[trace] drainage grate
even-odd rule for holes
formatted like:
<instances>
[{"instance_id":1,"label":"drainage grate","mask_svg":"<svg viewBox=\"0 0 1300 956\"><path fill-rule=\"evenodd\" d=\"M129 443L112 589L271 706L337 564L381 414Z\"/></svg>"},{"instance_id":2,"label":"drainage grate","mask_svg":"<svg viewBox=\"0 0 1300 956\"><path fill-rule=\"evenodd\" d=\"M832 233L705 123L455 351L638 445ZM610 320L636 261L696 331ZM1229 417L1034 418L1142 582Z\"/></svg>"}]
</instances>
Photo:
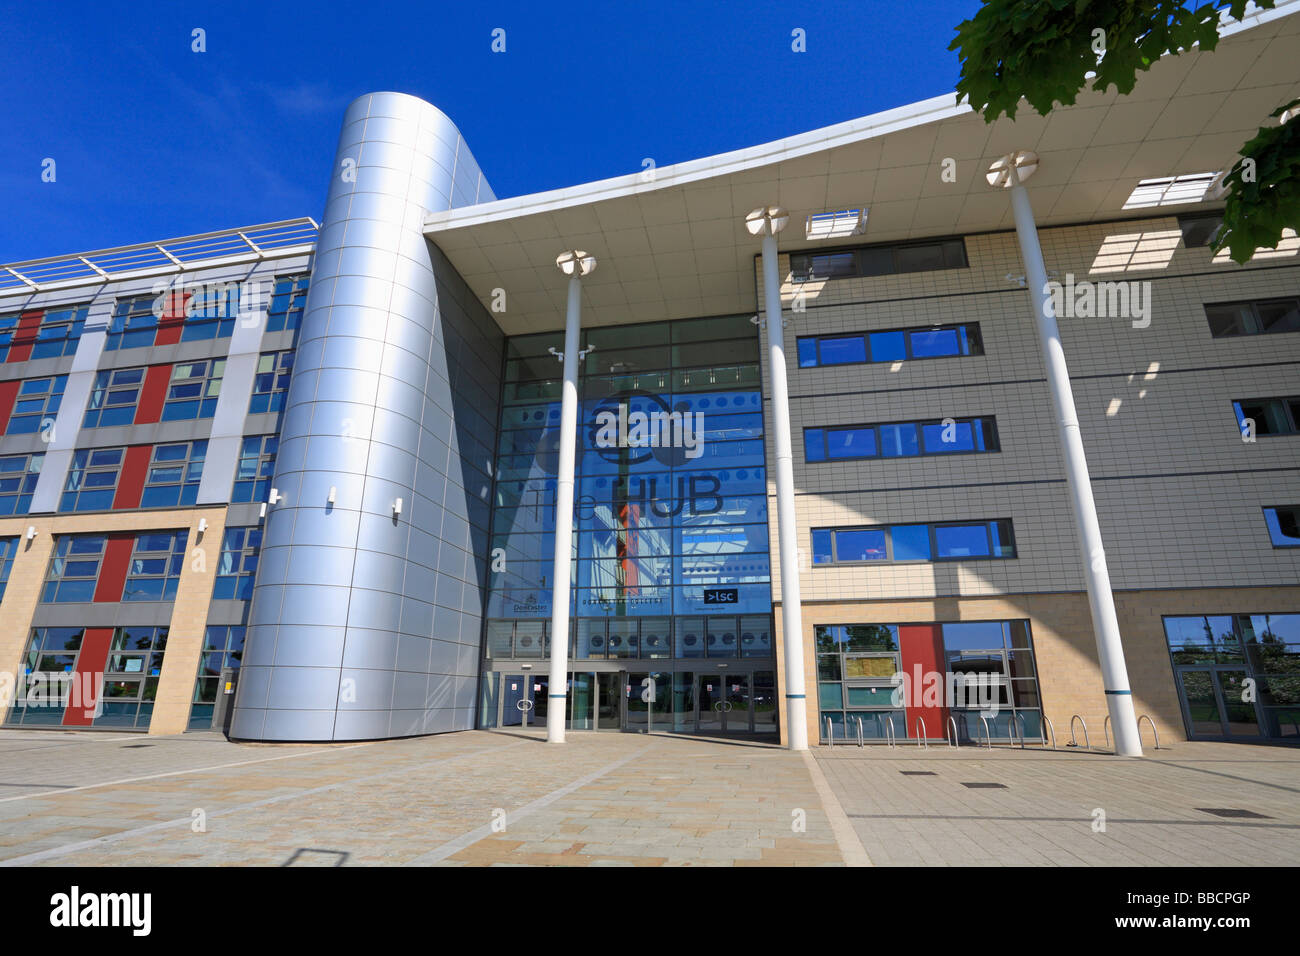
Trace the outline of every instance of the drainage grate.
<instances>
[{"instance_id":1,"label":"drainage grate","mask_svg":"<svg viewBox=\"0 0 1300 956\"><path fill-rule=\"evenodd\" d=\"M1226 818L1267 819L1273 818L1252 811L1234 808L1194 808L1200 811Z\"/></svg>"},{"instance_id":2,"label":"drainage grate","mask_svg":"<svg viewBox=\"0 0 1300 956\"><path fill-rule=\"evenodd\" d=\"M931 771L908 771L904 770L899 772L903 775L910 776L923 776L927 775L932 776L937 774Z\"/></svg>"},{"instance_id":3,"label":"drainage grate","mask_svg":"<svg viewBox=\"0 0 1300 956\"><path fill-rule=\"evenodd\" d=\"M133 745L124 745L121 749L136 749L155 746L150 744L137 744Z\"/></svg>"},{"instance_id":4,"label":"drainage grate","mask_svg":"<svg viewBox=\"0 0 1300 956\"><path fill-rule=\"evenodd\" d=\"M962 786L972 789L1007 789L1006 785L992 782L962 782Z\"/></svg>"}]
</instances>

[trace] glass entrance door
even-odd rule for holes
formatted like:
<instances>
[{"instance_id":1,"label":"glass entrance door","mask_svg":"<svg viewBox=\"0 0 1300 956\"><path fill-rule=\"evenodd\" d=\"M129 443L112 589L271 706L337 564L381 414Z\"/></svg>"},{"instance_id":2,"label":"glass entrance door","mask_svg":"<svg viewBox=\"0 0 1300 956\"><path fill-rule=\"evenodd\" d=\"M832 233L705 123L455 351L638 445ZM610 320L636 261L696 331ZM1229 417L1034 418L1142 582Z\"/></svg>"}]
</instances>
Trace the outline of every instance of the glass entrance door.
<instances>
[{"instance_id":1,"label":"glass entrance door","mask_svg":"<svg viewBox=\"0 0 1300 956\"><path fill-rule=\"evenodd\" d=\"M547 709L547 690L548 676L537 674L502 674L500 727L531 727L545 724Z\"/></svg>"},{"instance_id":2,"label":"glass entrance door","mask_svg":"<svg viewBox=\"0 0 1300 956\"><path fill-rule=\"evenodd\" d=\"M1245 669L1219 666L1186 666L1178 668L1178 684L1190 737L1242 738L1260 737L1260 724L1255 700L1250 693L1251 685L1246 683L1248 676Z\"/></svg>"},{"instance_id":3,"label":"glass entrance door","mask_svg":"<svg viewBox=\"0 0 1300 956\"><path fill-rule=\"evenodd\" d=\"M596 730L622 730L625 726L626 720L627 672L596 672L597 707Z\"/></svg>"},{"instance_id":4,"label":"glass entrance door","mask_svg":"<svg viewBox=\"0 0 1300 956\"><path fill-rule=\"evenodd\" d=\"M729 673L702 673L697 675L696 697L697 703L697 732L721 734L738 733L752 733L754 729L753 698L751 691L751 674L747 672Z\"/></svg>"}]
</instances>

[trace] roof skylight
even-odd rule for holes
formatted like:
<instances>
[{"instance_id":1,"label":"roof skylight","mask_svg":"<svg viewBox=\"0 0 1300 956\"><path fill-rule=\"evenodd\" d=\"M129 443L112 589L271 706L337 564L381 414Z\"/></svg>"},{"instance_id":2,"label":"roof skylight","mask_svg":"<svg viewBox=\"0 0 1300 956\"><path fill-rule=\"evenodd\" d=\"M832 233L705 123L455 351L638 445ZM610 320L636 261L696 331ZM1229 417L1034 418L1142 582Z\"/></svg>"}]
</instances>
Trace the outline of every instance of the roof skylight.
<instances>
[{"instance_id":1,"label":"roof skylight","mask_svg":"<svg viewBox=\"0 0 1300 956\"><path fill-rule=\"evenodd\" d=\"M809 215L806 222L805 234L807 240L819 240L858 235L865 233L868 210L864 208L847 209Z\"/></svg>"},{"instance_id":2,"label":"roof skylight","mask_svg":"<svg viewBox=\"0 0 1300 956\"><path fill-rule=\"evenodd\" d=\"M1218 174L1213 172L1141 180L1122 207L1126 210L1199 202L1203 200L1209 188Z\"/></svg>"}]
</instances>

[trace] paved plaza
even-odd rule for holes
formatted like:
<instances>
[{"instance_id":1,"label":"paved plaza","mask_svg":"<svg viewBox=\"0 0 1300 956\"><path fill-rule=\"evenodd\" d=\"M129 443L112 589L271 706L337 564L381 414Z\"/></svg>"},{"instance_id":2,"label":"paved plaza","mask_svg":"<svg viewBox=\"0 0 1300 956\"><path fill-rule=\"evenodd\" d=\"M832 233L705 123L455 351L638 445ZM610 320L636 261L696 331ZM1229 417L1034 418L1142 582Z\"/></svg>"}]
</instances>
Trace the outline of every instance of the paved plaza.
<instances>
[{"instance_id":1,"label":"paved plaza","mask_svg":"<svg viewBox=\"0 0 1300 956\"><path fill-rule=\"evenodd\" d=\"M176 736L0 731L0 863L6 865L634 865L836 865L1292 865L1300 855L1300 749L1182 742L1138 760L1071 750L835 747L800 756L766 743L653 735L572 734L564 748L549 747L535 734L479 731L355 745L238 745L211 733Z\"/></svg>"}]
</instances>

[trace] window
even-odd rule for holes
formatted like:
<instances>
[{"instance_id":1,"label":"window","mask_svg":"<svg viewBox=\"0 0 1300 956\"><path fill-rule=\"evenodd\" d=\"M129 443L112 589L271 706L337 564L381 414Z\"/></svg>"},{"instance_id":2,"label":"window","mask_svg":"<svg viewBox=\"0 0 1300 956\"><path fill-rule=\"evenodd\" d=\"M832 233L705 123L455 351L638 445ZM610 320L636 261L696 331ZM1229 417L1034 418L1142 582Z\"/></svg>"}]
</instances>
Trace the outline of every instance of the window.
<instances>
[{"instance_id":1,"label":"window","mask_svg":"<svg viewBox=\"0 0 1300 956\"><path fill-rule=\"evenodd\" d=\"M12 725L61 725L69 699L81 700L82 689L74 684L72 679L84 637L84 628L49 627L33 629L22 664L25 685L14 694L14 703L7 722Z\"/></svg>"},{"instance_id":2,"label":"window","mask_svg":"<svg viewBox=\"0 0 1300 956\"><path fill-rule=\"evenodd\" d=\"M150 721L168 639L168 627L130 626L115 629L106 664L100 708L101 712L95 719L93 725L146 729Z\"/></svg>"},{"instance_id":3,"label":"window","mask_svg":"<svg viewBox=\"0 0 1300 956\"><path fill-rule=\"evenodd\" d=\"M206 729L210 727L215 701L220 690L220 679L223 668L228 667L237 669L240 665L245 637L245 628L241 626L208 626L206 630L203 652L196 680L188 728L192 730Z\"/></svg>"},{"instance_id":4,"label":"window","mask_svg":"<svg viewBox=\"0 0 1300 956\"><path fill-rule=\"evenodd\" d=\"M871 562L936 561L975 559L1008 559L1017 557L1011 521L1006 519L848 528L812 529L813 561L815 565Z\"/></svg>"},{"instance_id":5,"label":"window","mask_svg":"<svg viewBox=\"0 0 1300 956\"><path fill-rule=\"evenodd\" d=\"M1199 173L1141 180L1123 205L1123 209L1133 209L1199 202L1203 200L1209 188L1218 174L1214 172Z\"/></svg>"},{"instance_id":6,"label":"window","mask_svg":"<svg viewBox=\"0 0 1300 956\"><path fill-rule=\"evenodd\" d=\"M59 357L73 354L83 330L89 307L84 305L58 309L46 310L42 315L33 340L26 331L21 341L16 344L31 343L30 359ZM7 360L21 321L21 313L0 314L0 363Z\"/></svg>"},{"instance_id":7,"label":"window","mask_svg":"<svg viewBox=\"0 0 1300 956\"><path fill-rule=\"evenodd\" d=\"M1253 425L1253 433L1258 436L1287 435L1300 432L1300 397L1292 397L1249 399L1233 401L1233 406L1239 426L1243 433Z\"/></svg>"},{"instance_id":8,"label":"window","mask_svg":"<svg viewBox=\"0 0 1300 956\"><path fill-rule=\"evenodd\" d=\"M1300 547L1300 505L1265 507L1263 510L1271 541L1275 547Z\"/></svg>"},{"instance_id":9,"label":"window","mask_svg":"<svg viewBox=\"0 0 1300 956\"><path fill-rule=\"evenodd\" d=\"M1300 331L1300 298L1291 297L1275 299L1214 304L1206 304L1205 310L1211 333L1215 338Z\"/></svg>"},{"instance_id":10,"label":"window","mask_svg":"<svg viewBox=\"0 0 1300 956\"><path fill-rule=\"evenodd\" d=\"M240 527L226 529L223 539L213 598L219 600L233 599L251 600L255 573L262 536L262 529L254 527L240 528Z\"/></svg>"},{"instance_id":11,"label":"window","mask_svg":"<svg viewBox=\"0 0 1300 956\"><path fill-rule=\"evenodd\" d=\"M276 280L267 319L267 331L281 331L299 328L308 290L309 276L282 277Z\"/></svg>"},{"instance_id":12,"label":"window","mask_svg":"<svg viewBox=\"0 0 1300 956\"><path fill-rule=\"evenodd\" d=\"M178 364L173 367L171 380L161 416L161 421L191 420L212 417L215 412L226 362L222 359Z\"/></svg>"},{"instance_id":13,"label":"window","mask_svg":"<svg viewBox=\"0 0 1300 956\"><path fill-rule=\"evenodd\" d=\"M834 426L804 429L805 459L810 462L962 453L996 452L1000 450L994 418L977 417L895 424Z\"/></svg>"},{"instance_id":14,"label":"window","mask_svg":"<svg viewBox=\"0 0 1300 956\"><path fill-rule=\"evenodd\" d=\"M64 491L60 501L59 512L111 510L124 454L124 447L99 449L81 449L76 451L69 469Z\"/></svg>"},{"instance_id":15,"label":"window","mask_svg":"<svg viewBox=\"0 0 1300 956\"><path fill-rule=\"evenodd\" d=\"M896 245L823 250L790 254L790 266L793 280L797 282L850 277L866 277L923 271L932 271L968 267L968 262L963 239L953 239Z\"/></svg>"},{"instance_id":16,"label":"window","mask_svg":"<svg viewBox=\"0 0 1300 956\"><path fill-rule=\"evenodd\" d=\"M274 435L244 437L231 497L231 503L246 503L266 500L270 489L270 481L274 472L276 451L278 447L278 436Z\"/></svg>"},{"instance_id":17,"label":"window","mask_svg":"<svg viewBox=\"0 0 1300 956\"><path fill-rule=\"evenodd\" d=\"M100 566L106 547L107 537L103 535L61 535L56 545L42 593L42 603L88 603L93 601Z\"/></svg>"},{"instance_id":18,"label":"window","mask_svg":"<svg viewBox=\"0 0 1300 956\"><path fill-rule=\"evenodd\" d=\"M188 532L183 530L174 532L151 532L139 534L136 539L121 602L162 601L174 601L186 554Z\"/></svg>"},{"instance_id":19,"label":"window","mask_svg":"<svg viewBox=\"0 0 1300 956\"><path fill-rule=\"evenodd\" d=\"M186 300L185 321L181 336L181 342L228 337L232 336L235 321L239 313L239 287L237 283L223 283L217 282L187 289L188 296Z\"/></svg>"},{"instance_id":20,"label":"window","mask_svg":"<svg viewBox=\"0 0 1300 956\"><path fill-rule=\"evenodd\" d=\"M154 310L160 298L154 293L116 301L105 344L105 350L109 351L154 345L159 319Z\"/></svg>"},{"instance_id":21,"label":"window","mask_svg":"<svg viewBox=\"0 0 1300 956\"><path fill-rule=\"evenodd\" d=\"M17 550L19 538L15 537L0 538L0 600L2 600L5 588Z\"/></svg>"},{"instance_id":22,"label":"window","mask_svg":"<svg viewBox=\"0 0 1300 956\"><path fill-rule=\"evenodd\" d=\"M6 313L0 315L0 362L7 361L9 351L20 320L20 313Z\"/></svg>"},{"instance_id":23,"label":"window","mask_svg":"<svg viewBox=\"0 0 1300 956\"><path fill-rule=\"evenodd\" d=\"M1179 216L1179 224L1185 248L1200 248L1209 247L1212 243L1216 234L1223 224L1222 214L1215 214L1204 215Z\"/></svg>"},{"instance_id":24,"label":"window","mask_svg":"<svg viewBox=\"0 0 1300 956\"><path fill-rule=\"evenodd\" d=\"M143 367L134 368L103 370L98 372L83 422L83 427L90 428L133 424L145 372Z\"/></svg>"},{"instance_id":25,"label":"window","mask_svg":"<svg viewBox=\"0 0 1300 956\"><path fill-rule=\"evenodd\" d=\"M44 459L44 453L0 457L0 516L24 515L28 512Z\"/></svg>"},{"instance_id":26,"label":"window","mask_svg":"<svg viewBox=\"0 0 1300 956\"><path fill-rule=\"evenodd\" d=\"M208 443L205 439L194 442L158 445L153 448L151 461L141 499L140 508L170 508L195 504Z\"/></svg>"},{"instance_id":27,"label":"window","mask_svg":"<svg viewBox=\"0 0 1300 956\"><path fill-rule=\"evenodd\" d=\"M290 381L294 356L294 350L277 352L262 353L259 358L249 409L250 414L282 411Z\"/></svg>"},{"instance_id":28,"label":"window","mask_svg":"<svg viewBox=\"0 0 1300 956\"><path fill-rule=\"evenodd\" d=\"M976 355L984 354L978 323L813 337L801 337L796 341L800 368L834 365L891 362L913 359Z\"/></svg>"},{"instance_id":29,"label":"window","mask_svg":"<svg viewBox=\"0 0 1300 956\"><path fill-rule=\"evenodd\" d=\"M63 395L67 379L66 375L26 380L21 383L5 434L33 434L48 430L54 423Z\"/></svg>"}]
</instances>

